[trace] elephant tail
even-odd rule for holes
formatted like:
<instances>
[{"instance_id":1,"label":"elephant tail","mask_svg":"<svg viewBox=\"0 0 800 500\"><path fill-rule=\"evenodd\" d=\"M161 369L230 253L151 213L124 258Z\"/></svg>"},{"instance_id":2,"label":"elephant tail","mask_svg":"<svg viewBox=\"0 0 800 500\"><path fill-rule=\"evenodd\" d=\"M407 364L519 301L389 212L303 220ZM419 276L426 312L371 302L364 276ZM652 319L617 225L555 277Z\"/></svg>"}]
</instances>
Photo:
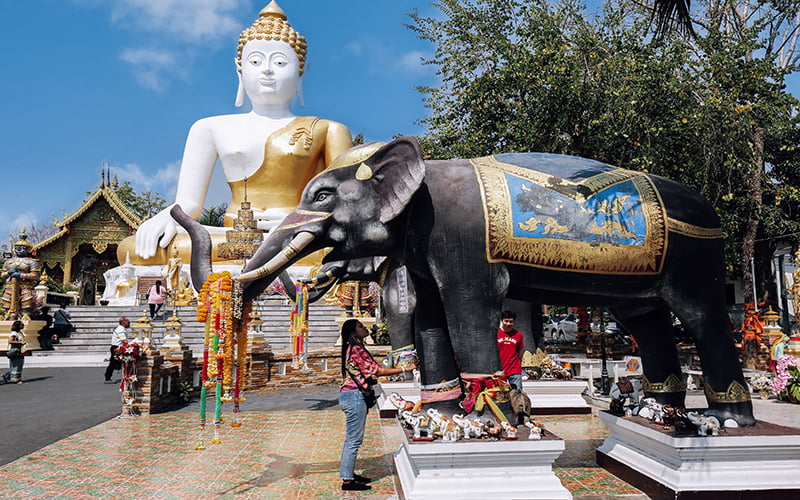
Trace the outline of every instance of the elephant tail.
<instances>
[{"instance_id":1,"label":"elephant tail","mask_svg":"<svg viewBox=\"0 0 800 500\"><path fill-rule=\"evenodd\" d=\"M212 271L212 243L211 238L207 230L198 222L190 217L176 204L171 208L170 213L174 220L180 224L189 234L191 241L191 263L190 268L194 288L199 291Z\"/></svg>"}]
</instances>

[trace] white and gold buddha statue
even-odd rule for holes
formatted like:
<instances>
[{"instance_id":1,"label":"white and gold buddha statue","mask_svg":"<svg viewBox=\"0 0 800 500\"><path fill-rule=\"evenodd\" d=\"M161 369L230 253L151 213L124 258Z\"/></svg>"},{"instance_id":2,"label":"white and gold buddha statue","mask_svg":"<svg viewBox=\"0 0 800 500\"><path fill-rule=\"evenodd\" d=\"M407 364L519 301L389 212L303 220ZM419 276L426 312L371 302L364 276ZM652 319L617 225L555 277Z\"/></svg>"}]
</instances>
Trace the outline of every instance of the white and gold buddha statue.
<instances>
[{"instance_id":1,"label":"white and gold buddha statue","mask_svg":"<svg viewBox=\"0 0 800 500\"><path fill-rule=\"evenodd\" d=\"M293 98L299 97L306 60L306 39L289 25L285 14L274 0L259 13L258 19L240 34L236 63L239 80L236 105L242 106L245 94L253 106L251 112L202 118L193 124L187 138L180 171L175 203L191 216L200 218L213 169L218 158L231 191L231 201L225 217L225 226L230 227L245 196L245 180L247 185L247 200L251 203L259 228L269 230L278 224L299 202L302 191L307 182L342 152L352 146L350 129L339 123L315 117L295 116L290 108ZM190 262L190 244L188 235L180 230L169 214L171 205L141 224L134 237L129 237L118 246L118 259L123 263L128 252L131 256L131 263L135 265L162 265L168 263L174 247L184 263ZM213 260L220 262L216 249L218 243L225 241L225 228L209 228L214 242Z\"/></svg>"}]
</instances>

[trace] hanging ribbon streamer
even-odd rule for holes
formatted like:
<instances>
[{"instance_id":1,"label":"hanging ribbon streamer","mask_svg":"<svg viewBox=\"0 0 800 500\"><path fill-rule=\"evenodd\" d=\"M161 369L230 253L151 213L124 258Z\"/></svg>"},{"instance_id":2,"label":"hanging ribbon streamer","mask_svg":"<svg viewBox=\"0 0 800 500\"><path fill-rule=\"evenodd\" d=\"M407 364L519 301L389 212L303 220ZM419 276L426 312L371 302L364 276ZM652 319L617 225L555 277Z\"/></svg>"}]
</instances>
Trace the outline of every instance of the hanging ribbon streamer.
<instances>
[{"instance_id":1,"label":"hanging ribbon streamer","mask_svg":"<svg viewBox=\"0 0 800 500\"><path fill-rule=\"evenodd\" d=\"M291 322L290 331L292 335L292 348L293 354L292 367L304 371L310 371L307 364L308 360L308 295L309 285L297 282L296 287L296 302L291 317Z\"/></svg>"}]
</instances>

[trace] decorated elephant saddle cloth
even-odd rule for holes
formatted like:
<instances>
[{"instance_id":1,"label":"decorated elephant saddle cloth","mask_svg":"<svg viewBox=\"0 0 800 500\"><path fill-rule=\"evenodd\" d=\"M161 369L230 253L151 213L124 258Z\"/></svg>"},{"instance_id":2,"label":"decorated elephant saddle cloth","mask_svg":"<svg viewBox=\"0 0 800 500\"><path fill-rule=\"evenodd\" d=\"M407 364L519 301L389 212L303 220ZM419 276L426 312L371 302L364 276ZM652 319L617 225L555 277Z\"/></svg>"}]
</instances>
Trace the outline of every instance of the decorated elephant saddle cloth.
<instances>
[{"instance_id":1,"label":"decorated elephant saddle cloth","mask_svg":"<svg viewBox=\"0 0 800 500\"><path fill-rule=\"evenodd\" d=\"M626 170L592 160L568 156L539 153L498 154L472 160L484 200L486 220L487 253L490 260L522 264L556 270L610 274L655 274L661 271L667 246L666 214L663 203L652 181L644 173Z\"/></svg>"}]
</instances>

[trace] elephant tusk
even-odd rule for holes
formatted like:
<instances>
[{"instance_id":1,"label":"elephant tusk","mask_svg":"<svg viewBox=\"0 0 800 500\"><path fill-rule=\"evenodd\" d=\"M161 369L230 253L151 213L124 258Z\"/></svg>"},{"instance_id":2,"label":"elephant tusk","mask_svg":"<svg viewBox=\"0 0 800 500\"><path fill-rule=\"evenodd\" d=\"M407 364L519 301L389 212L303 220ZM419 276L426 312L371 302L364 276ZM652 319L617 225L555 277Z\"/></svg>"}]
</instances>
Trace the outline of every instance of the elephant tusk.
<instances>
[{"instance_id":1,"label":"elephant tusk","mask_svg":"<svg viewBox=\"0 0 800 500\"><path fill-rule=\"evenodd\" d=\"M283 267L299 254L302 250L312 242L316 238L313 234L304 231L296 235L286 247L265 264L256 269L241 274L233 279L237 282L250 282L264 277Z\"/></svg>"}]
</instances>

